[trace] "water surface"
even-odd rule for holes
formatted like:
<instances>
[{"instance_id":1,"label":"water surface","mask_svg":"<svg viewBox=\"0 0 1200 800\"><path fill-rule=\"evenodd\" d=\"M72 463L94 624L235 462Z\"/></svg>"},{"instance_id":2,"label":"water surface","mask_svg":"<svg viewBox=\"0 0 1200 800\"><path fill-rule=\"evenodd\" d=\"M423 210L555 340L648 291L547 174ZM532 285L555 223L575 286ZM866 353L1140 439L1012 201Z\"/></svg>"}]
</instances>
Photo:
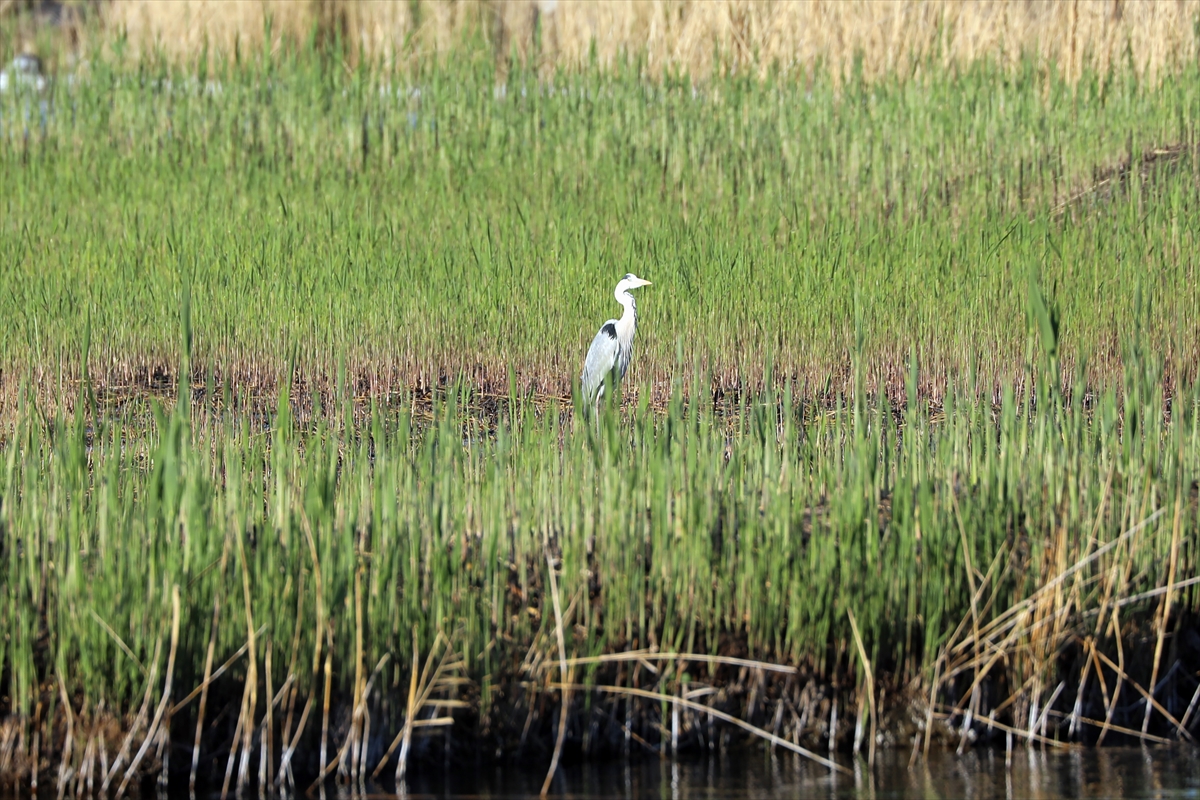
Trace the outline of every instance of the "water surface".
<instances>
[{"instance_id":1,"label":"water surface","mask_svg":"<svg viewBox=\"0 0 1200 800\"><path fill-rule=\"evenodd\" d=\"M855 798L1060 798L1065 797L1200 798L1200 754L1193 748L1181 746L1169 748L1116 748L1064 750L1014 750L1011 768L1006 768L1004 751L978 750L957 757L953 752L932 752L927 760L918 758L910 770L908 750L880 751L876 768L842 759L854 772L854 776L834 775L807 762L796 762L789 753L768 757L760 748L699 760L650 760L633 763L569 765L560 769L550 793L552 797L583 798L660 798L670 800L721 798ZM409 797L450 798L536 798L545 774L537 770L500 766L477 769L454 769L436 774L422 768L410 783Z\"/></svg>"}]
</instances>

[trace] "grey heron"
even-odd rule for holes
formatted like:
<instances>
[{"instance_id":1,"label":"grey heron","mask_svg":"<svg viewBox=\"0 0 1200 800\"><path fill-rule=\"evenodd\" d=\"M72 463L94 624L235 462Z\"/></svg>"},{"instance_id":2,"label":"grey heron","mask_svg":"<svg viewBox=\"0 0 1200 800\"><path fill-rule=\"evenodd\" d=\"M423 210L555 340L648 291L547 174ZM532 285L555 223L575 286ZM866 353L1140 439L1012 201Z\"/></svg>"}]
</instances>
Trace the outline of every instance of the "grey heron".
<instances>
[{"instance_id":1,"label":"grey heron","mask_svg":"<svg viewBox=\"0 0 1200 800\"><path fill-rule=\"evenodd\" d=\"M618 282L614 294L617 301L625 308L620 319L610 319L603 324L590 345L581 377L583 399L597 410L605 392L606 379L611 376L614 385L622 380L630 363L637 318L636 303L630 290L652 284L629 272Z\"/></svg>"}]
</instances>

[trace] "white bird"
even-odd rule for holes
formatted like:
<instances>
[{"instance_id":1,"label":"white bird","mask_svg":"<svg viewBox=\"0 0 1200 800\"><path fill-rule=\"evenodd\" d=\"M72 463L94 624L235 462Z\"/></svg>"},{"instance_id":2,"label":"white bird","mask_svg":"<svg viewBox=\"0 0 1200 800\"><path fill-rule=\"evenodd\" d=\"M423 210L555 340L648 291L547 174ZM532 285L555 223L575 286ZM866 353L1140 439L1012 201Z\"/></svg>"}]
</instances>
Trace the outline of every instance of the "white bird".
<instances>
[{"instance_id":1,"label":"white bird","mask_svg":"<svg viewBox=\"0 0 1200 800\"><path fill-rule=\"evenodd\" d=\"M613 295L625 310L620 319L611 319L604 323L592 342L587 355L581 377L583 399L598 411L599 404L605 392L606 379L611 375L614 385L622 380L630 363L637 318L636 303L630 290L652 284L629 272L620 280Z\"/></svg>"},{"instance_id":2,"label":"white bird","mask_svg":"<svg viewBox=\"0 0 1200 800\"><path fill-rule=\"evenodd\" d=\"M0 93L20 87L31 87L40 93L46 89L46 77L42 72L42 62L38 56L30 52L23 52L13 58L7 69L0 69Z\"/></svg>"}]
</instances>

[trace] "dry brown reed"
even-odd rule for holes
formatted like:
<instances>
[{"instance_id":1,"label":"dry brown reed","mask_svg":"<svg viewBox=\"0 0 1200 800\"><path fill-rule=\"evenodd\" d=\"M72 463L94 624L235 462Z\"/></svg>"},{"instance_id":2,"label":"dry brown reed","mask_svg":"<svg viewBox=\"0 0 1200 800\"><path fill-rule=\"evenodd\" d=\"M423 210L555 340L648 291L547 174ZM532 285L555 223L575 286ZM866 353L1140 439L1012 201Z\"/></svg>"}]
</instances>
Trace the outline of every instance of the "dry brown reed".
<instances>
[{"instance_id":1,"label":"dry brown reed","mask_svg":"<svg viewBox=\"0 0 1200 800\"><path fill-rule=\"evenodd\" d=\"M964 618L937 657L927 720L940 719L957 728L960 754L982 726L998 730L1028 742L1064 746L1046 730L1051 716L1068 719L1071 734L1084 725L1099 729L1098 745L1110 731L1157 744L1167 740L1146 732L1151 712L1159 713L1181 739L1193 740L1184 721L1180 721L1155 697L1158 661L1162 649L1158 647L1148 689L1129 675L1123 643L1131 634L1123 629L1117 609L1150 595L1127 596L1130 555L1137 546L1137 536L1166 513L1161 507L1113 541L1096 548L1095 532L1087 538L1083 553L1073 548L1065 527L1045 556L1047 573L1057 575L1023 600L1012 605L981 624L979 616L994 613L995 587L1002 583L1011 565L1011 556L1002 550L972 596L971 617ZM1067 685L1058 662L1071 646L1080 649L1082 665L1074 708L1069 716L1052 709ZM1122 686L1127 684L1137 692L1145 709L1141 730L1114 722ZM1088 681L1094 675L1106 707L1104 720L1086 718L1080 713ZM980 690L989 681L996 682L998 673L1004 673L1002 700L985 709ZM1168 595L1157 616L1165 616L1175 577L1169 572L1165 586L1151 593ZM972 677L965 690L953 690L958 676ZM952 694L961 698L953 705L938 703L938 697ZM1107 641L1116 652L1115 662L1099 646ZM996 716L1003 713L1012 718L1011 726L997 722ZM927 721L925 733L927 744L934 728ZM1002 560L1009 562L996 578L997 568ZM1105 668L1114 680L1110 691ZM1093 630L1088 619L1098 617ZM990 593L981 609L977 606Z\"/></svg>"},{"instance_id":2,"label":"dry brown reed","mask_svg":"<svg viewBox=\"0 0 1200 800\"><path fill-rule=\"evenodd\" d=\"M1041 67L1074 79L1088 66L1103 72L1124 61L1149 80L1197 56L1193 24L1200 7L1196 0L1129 3L1125 0L1076 0L1072 2L954 1L931 4L915 0L782 2L773 0L647 0L638 3L615 0L522 0L462 2L426 0L411 3L365 0L114 0L103 15L109 29L126 31L133 48L159 48L176 58L193 58L206 46L229 54L235 46L261 46L268 17L273 47L314 34L321 41L339 34L353 60L364 56L392 66L448 49L468 35L492 48L501 64L512 54L522 59L535 58L543 69L579 67L593 60L608 66L639 57L650 74L676 70L703 77L715 70L807 72L822 64L844 76L859 65L865 78L915 74L930 66L944 67L989 58L1014 66L1024 53L1033 54Z\"/></svg>"},{"instance_id":3,"label":"dry brown reed","mask_svg":"<svg viewBox=\"0 0 1200 800\"><path fill-rule=\"evenodd\" d=\"M395 780L398 787L404 784L410 750L414 734L418 729L447 727L455 721L447 712L453 709L466 707L468 703L456 698L457 688L465 682L465 661L455 646L453 639L439 632L426 658L424 668L419 671L419 649L414 641L412 667L404 720L400 730L384 753L370 777L377 778L399 746L400 752L397 759ZM417 717L425 710L433 715L422 720ZM346 743L354 740L354 730ZM366 774L364 765L361 773L364 779ZM366 755L364 747L363 759L365 763Z\"/></svg>"}]
</instances>

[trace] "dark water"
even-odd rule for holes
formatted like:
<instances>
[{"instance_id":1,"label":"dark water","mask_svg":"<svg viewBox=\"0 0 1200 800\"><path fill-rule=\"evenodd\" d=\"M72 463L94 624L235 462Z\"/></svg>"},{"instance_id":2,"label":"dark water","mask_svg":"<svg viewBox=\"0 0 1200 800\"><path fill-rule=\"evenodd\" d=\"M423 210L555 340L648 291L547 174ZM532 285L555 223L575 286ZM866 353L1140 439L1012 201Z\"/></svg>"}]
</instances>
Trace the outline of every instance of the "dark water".
<instances>
[{"instance_id":1,"label":"dark water","mask_svg":"<svg viewBox=\"0 0 1200 800\"><path fill-rule=\"evenodd\" d=\"M759 749L698 761L653 760L632 764L574 765L560 769L550 793L550 797L589 798L660 798L664 800L695 798L911 798L1062 798L1067 797L1200 798L1200 751L1183 746L1168 748L1120 748L1064 750L1014 750L1011 769L1006 769L1004 751L974 751L958 757L952 752L932 752L927 760L918 759L910 770L908 751L879 752L876 768L842 759L855 775L831 775L827 770L779 753L772 759ZM410 798L512 798L537 796L545 775L525 768L499 766L482 769L457 769L432 775L425 769L409 782Z\"/></svg>"}]
</instances>

